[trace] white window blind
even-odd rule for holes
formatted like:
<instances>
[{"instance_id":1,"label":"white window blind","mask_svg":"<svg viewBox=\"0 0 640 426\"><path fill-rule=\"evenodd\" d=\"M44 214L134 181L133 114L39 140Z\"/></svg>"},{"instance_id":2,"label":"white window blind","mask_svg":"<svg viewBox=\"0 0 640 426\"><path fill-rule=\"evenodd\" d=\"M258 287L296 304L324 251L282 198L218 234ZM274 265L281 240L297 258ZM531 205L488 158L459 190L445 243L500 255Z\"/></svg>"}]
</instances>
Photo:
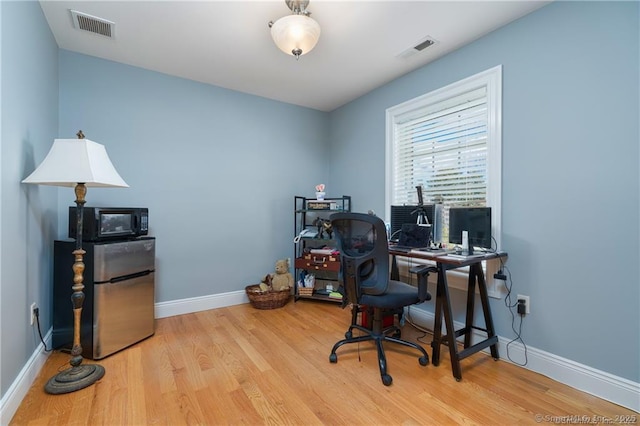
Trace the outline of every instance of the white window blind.
<instances>
[{"instance_id":1,"label":"white window blind","mask_svg":"<svg viewBox=\"0 0 640 426\"><path fill-rule=\"evenodd\" d=\"M437 200L448 206L486 206L487 174L487 104L486 87L482 87L424 107L410 113L398 117L394 126L394 157L393 198L391 202L395 205L416 203L416 186L422 185L425 200Z\"/></svg>"},{"instance_id":2,"label":"white window blind","mask_svg":"<svg viewBox=\"0 0 640 426\"><path fill-rule=\"evenodd\" d=\"M442 241L448 243L448 212L450 207L492 207L492 234L496 249L501 249L501 103L502 69L498 66L388 109L386 116L387 123L386 166L386 205L388 218L391 205L414 205L418 202L416 186L422 186L424 202L428 204L436 202L443 204L443 218ZM497 297L499 292L494 285L492 276L496 265L487 265L487 279L490 295ZM461 287L467 285L461 281Z\"/></svg>"},{"instance_id":3,"label":"white window blind","mask_svg":"<svg viewBox=\"0 0 640 426\"><path fill-rule=\"evenodd\" d=\"M421 184L425 201L443 203L443 239L448 242L448 211L450 207L486 206L487 184L487 88L482 86L420 108L409 113L398 116L394 126L394 163L393 194L392 205L414 204L418 201L416 187Z\"/></svg>"}]
</instances>

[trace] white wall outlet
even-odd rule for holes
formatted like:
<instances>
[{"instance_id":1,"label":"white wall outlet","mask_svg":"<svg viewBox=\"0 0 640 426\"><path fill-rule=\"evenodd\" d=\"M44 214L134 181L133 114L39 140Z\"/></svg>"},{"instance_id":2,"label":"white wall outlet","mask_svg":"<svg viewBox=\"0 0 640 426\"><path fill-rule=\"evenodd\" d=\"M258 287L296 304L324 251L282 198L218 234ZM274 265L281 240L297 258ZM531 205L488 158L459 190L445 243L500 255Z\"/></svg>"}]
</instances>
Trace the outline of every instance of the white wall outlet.
<instances>
[{"instance_id":1,"label":"white wall outlet","mask_svg":"<svg viewBox=\"0 0 640 426\"><path fill-rule=\"evenodd\" d=\"M37 305L35 302L30 305L30 325L33 326L36 319L35 310L37 309Z\"/></svg>"}]
</instances>

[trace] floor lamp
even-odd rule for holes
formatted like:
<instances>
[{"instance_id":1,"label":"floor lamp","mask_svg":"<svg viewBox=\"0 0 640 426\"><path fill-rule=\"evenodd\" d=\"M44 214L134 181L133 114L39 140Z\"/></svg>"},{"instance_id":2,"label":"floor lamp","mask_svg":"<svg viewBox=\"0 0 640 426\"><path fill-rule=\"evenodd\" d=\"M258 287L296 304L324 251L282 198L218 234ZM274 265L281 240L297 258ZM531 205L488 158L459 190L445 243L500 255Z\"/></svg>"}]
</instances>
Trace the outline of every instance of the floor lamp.
<instances>
[{"instance_id":1,"label":"floor lamp","mask_svg":"<svg viewBox=\"0 0 640 426\"><path fill-rule=\"evenodd\" d=\"M60 372L50 379L45 386L45 392L52 394L65 394L88 387L104 376L106 370L99 364L82 364L82 349L80 338L81 315L84 298L83 272L85 267L83 260L85 252L82 248L83 209L87 187L129 187L116 171L108 156L104 146L84 138L84 134L80 130L77 134L78 139L55 139L52 147L44 160L32 174L21 182L25 183L66 187L74 187L76 196L77 226L76 248L73 252L75 260L72 266L74 274L71 299L74 318L73 341L70 363L71 367Z\"/></svg>"}]
</instances>

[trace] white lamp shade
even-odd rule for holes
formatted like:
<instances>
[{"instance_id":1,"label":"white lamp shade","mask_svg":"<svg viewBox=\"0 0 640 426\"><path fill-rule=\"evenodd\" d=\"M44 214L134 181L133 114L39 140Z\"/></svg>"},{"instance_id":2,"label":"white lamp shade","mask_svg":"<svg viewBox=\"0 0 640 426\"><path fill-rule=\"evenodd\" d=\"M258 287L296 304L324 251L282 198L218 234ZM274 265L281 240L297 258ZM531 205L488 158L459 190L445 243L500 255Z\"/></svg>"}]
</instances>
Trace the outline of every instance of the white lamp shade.
<instances>
[{"instance_id":1,"label":"white lamp shade","mask_svg":"<svg viewBox=\"0 0 640 426\"><path fill-rule=\"evenodd\" d=\"M111 162L103 145L87 139L55 139L52 147L44 160L31 175L21 182L25 183L57 186L74 187L79 183L83 183L88 187L130 187L120 176Z\"/></svg>"},{"instance_id":2,"label":"white lamp shade","mask_svg":"<svg viewBox=\"0 0 640 426\"><path fill-rule=\"evenodd\" d=\"M301 49L301 56L311 51L317 43L320 35L320 26L315 20L307 16L294 14L283 17L277 20L271 27L271 35L276 45L284 52L290 55L294 55L293 51L296 49Z\"/></svg>"}]
</instances>

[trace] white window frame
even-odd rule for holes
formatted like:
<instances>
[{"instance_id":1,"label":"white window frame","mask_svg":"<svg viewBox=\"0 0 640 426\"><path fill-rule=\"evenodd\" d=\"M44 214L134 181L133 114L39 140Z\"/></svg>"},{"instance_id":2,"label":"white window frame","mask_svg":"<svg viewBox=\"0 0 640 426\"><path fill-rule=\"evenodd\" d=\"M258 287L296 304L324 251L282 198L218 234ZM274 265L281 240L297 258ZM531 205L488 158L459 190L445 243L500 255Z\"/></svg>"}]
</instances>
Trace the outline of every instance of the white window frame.
<instances>
[{"instance_id":1,"label":"white window frame","mask_svg":"<svg viewBox=\"0 0 640 426\"><path fill-rule=\"evenodd\" d=\"M396 118L429 105L443 101L454 96L483 86L487 87L487 195L486 206L492 208L492 235L496 242L496 249L502 250L501 239L502 148L502 65L492 68L387 109L386 114L386 139L385 196L386 218L390 218L390 208L392 197L393 180L395 122ZM498 260L486 262L485 274L489 296L501 299L504 288L501 281L493 279L494 274L501 266ZM448 281L451 288L467 289L467 273L462 270L448 272Z\"/></svg>"}]
</instances>

